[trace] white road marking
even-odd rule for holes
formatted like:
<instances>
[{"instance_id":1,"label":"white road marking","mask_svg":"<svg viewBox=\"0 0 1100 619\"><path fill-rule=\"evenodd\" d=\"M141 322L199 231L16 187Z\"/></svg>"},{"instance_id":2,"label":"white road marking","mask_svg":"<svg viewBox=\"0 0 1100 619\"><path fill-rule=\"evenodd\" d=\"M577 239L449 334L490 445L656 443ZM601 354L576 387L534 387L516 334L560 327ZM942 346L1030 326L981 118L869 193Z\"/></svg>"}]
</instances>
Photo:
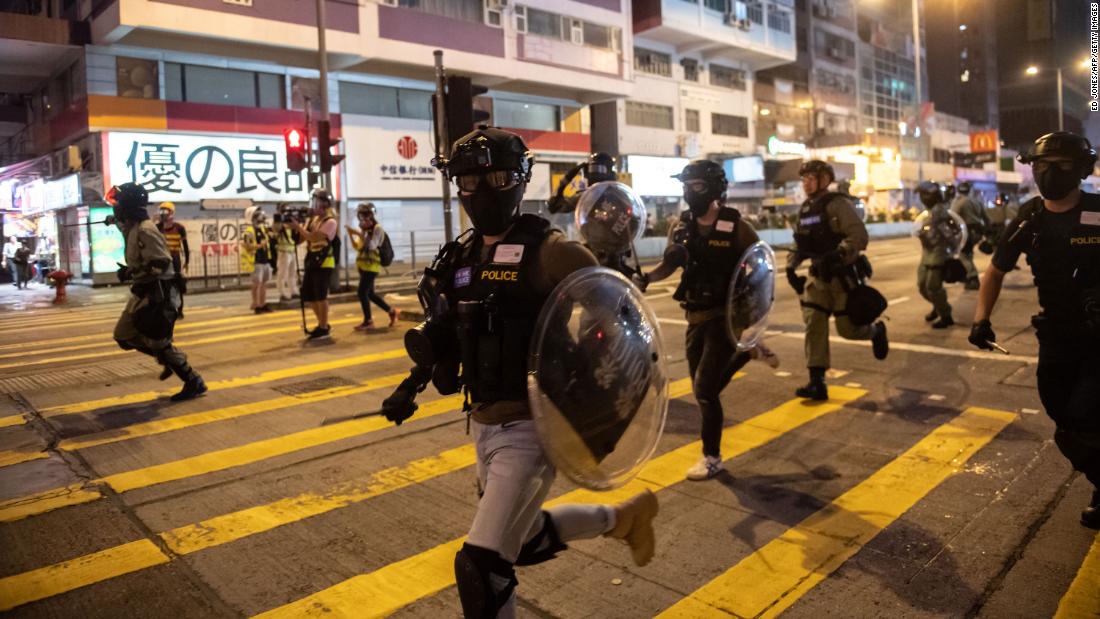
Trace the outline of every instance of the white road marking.
<instances>
[{"instance_id":1,"label":"white road marking","mask_svg":"<svg viewBox=\"0 0 1100 619\"><path fill-rule=\"evenodd\" d=\"M788 377L792 376L792 373L787 371L777 371L773 374L777 377L785 378Z\"/></svg>"},{"instance_id":2,"label":"white road marking","mask_svg":"<svg viewBox=\"0 0 1100 619\"><path fill-rule=\"evenodd\" d=\"M912 352L988 360L1005 361L1028 364L1037 364L1038 359L1034 356L1016 355L1007 355L997 352L992 352L972 350L952 349L934 346L891 341L890 346L891 350L901 350ZM837 336L829 336L830 343L870 347L872 343L868 340L850 340ZM802 340L804 337L802 332L788 332L769 330L766 335L784 337Z\"/></svg>"},{"instance_id":3,"label":"white road marking","mask_svg":"<svg viewBox=\"0 0 1100 619\"><path fill-rule=\"evenodd\" d=\"M1019 411L1024 414L1036 414L1040 413L1040 411L1036 409L1028 408L1023 408Z\"/></svg>"},{"instance_id":4,"label":"white road marking","mask_svg":"<svg viewBox=\"0 0 1100 619\"><path fill-rule=\"evenodd\" d=\"M666 318L658 318L658 322L667 324L671 324L683 326L687 326L689 324L686 320L680 319Z\"/></svg>"},{"instance_id":5,"label":"white road marking","mask_svg":"<svg viewBox=\"0 0 1100 619\"><path fill-rule=\"evenodd\" d=\"M858 388L862 387L862 384L857 382L849 382L844 384L846 385L844 386L851 388Z\"/></svg>"},{"instance_id":6,"label":"white road marking","mask_svg":"<svg viewBox=\"0 0 1100 619\"><path fill-rule=\"evenodd\" d=\"M909 301L911 297L903 296L898 298L888 301L888 306L891 306Z\"/></svg>"},{"instance_id":7,"label":"white road marking","mask_svg":"<svg viewBox=\"0 0 1100 619\"><path fill-rule=\"evenodd\" d=\"M946 395L936 394L932 394L927 396L928 399L934 401L942 401L946 399Z\"/></svg>"},{"instance_id":8,"label":"white road marking","mask_svg":"<svg viewBox=\"0 0 1100 619\"><path fill-rule=\"evenodd\" d=\"M826 370L826 377L832 379L838 379L847 375L851 372L846 370L831 369Z\"/></svg>"}]
</instances>

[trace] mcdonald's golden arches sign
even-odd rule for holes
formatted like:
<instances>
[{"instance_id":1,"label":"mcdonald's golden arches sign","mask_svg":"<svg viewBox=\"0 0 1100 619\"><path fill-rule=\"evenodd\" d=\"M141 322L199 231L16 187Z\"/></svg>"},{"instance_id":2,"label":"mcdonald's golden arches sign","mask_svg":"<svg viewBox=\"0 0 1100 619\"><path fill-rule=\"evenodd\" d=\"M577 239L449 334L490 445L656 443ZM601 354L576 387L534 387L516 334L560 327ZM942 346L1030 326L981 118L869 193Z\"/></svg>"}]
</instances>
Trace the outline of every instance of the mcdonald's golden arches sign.
<instances>
[{"instance_id":1,"label":"mcdonald's golden arches sign","mask_svg":"<svg viewBox=\"0 0 1100 619\"><path fill-rule=\"evenodd\" d=\"M996 152L999 143L997 130L987 130L989 131L970 132L970 147L971 153L983 153Z\"/></svg>"}]
</instances>

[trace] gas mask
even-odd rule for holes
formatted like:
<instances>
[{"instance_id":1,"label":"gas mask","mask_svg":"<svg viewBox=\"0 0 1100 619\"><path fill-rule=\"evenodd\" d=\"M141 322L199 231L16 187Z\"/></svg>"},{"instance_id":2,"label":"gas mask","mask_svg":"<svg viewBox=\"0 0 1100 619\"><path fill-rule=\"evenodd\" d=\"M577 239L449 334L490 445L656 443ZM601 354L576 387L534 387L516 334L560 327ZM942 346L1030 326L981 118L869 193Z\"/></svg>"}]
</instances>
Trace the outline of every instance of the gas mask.
<instances>
[{"instance_id":1,"label":"gas mask","mask_svg":"<svg viewBox=\"0 0 1100 619\"><path fill-rule=\"evenodd\" d=\"M456 176L455 180L460 190L459 195L461 204L477 230L483 235L496 236L506 231L513 221L516 211L524 193L525 185L518 176L518 172L507 170L496 170L481 174L471 174Z\"/></svg>"},{"instance_id":2,"label":"gas mask","mask_svg":"<svg viewBox=\"0 0 1100 619\"><path fill-rule=\"evenodd\" d=\"M684 181L683 188L683 197L694 217L701 217L707 213L712 202L721 198L722 193L721 189L703 179L694 179Z\"/></svg>"},{"instance_id":3,"label":"gas mask","mask_svg":"<svg viewBox=\"0 0 1100 619\"><path fill-rule=\"evenodd\" d=\"M1064 198L1081 184L1080 163L1073 161L1050 161L1040 160L1033 163L1033 174L1039 191L1044 198L1050 200L1059 200Z\"/></svg>"},{"instance_id":4,"label":"gas mask","mask_svg":"<svg viewBox=\"0 0 1100 619\"><path fill-rule=\"evenodd\" d=\"M930 194L920 193L920 199L921 203L928 209L931 209L936 206L940 203L939 197L934 194Z\"/></svg>"}]
</instances>

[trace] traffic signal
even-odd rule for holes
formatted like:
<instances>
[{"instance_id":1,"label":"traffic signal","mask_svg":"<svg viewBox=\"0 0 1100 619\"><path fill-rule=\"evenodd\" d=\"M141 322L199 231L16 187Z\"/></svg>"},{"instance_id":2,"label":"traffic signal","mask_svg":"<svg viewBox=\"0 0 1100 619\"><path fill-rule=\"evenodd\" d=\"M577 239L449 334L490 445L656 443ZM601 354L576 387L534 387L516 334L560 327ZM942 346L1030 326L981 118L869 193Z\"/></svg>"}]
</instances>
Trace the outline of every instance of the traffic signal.
<instances>
[{"instance_id":1,"label":"traffic signal","mask_svg":"<svg viewBox=\"0 0 1100 619\"><path fill-rule=\"evenodd\" d=\"M339 145L341 139L332 137L330 131L330 125L329 121L318 121L318 143L320 170L323 173L330 172L333 166L338 165L346 156L342 154L333 154L331 149Z\"/></svg>"},{"instance_id":2,"label":"traffic signal","mask_svg":"<svg viewBox=\"0 0 1100 619\"><path fill-rule=\"evenodd\" d=\"M284 136L286 151L286 159L287 167L290 171L299 172L307 167L307 157L308 141L305 132L297 128L289 128L284 131Z\"/></svg>"},{"instance_id":3,"label":"traffic signal","mask_svg":"<svg viewBox=\"0 0 1100 619\"><path fill-rule=\"evenodd\" d=\"M446 82L447 89L445 99L445 104L448 135L447 143L448 147L456 141L474 129L477 124L487 121L490 116L488 112L474 109L473 104L475 97L485 94L489 90L485 87L473 85L470 77L452 75L447 77Z\"/></svg>"}]
</instances>

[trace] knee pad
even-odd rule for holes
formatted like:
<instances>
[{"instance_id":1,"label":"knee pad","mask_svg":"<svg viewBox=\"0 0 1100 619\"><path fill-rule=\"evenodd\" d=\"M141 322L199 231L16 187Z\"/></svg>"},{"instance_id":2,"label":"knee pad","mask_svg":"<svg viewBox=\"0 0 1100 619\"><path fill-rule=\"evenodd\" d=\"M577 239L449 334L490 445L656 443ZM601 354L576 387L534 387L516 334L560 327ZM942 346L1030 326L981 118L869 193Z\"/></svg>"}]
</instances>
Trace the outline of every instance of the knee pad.
<instances>
[{"instance_id":1,"label":"knee pad","mask_svg":"<svg viewBox=\"0 0 1100 619\"><path fill-rule=\"evenodd\" d=\"M455 571L456 583L465 619L494 619L511 596L518 582L512 564L504 560L497 552L465 543L455 556Z\"/></svg>"},{"instance_id":2,"label":"knee pad","mask_svg":"<svg viewBox=\"0 0 1100 619\"><path fill-rule=\"evenodd\" d=\"M515 564L519 566L526 566L541 563L555 558L556 554L568 548L561 540L557 530L549 513L544 510L541 515L543 520L542 527L521 549Z\"/></svg>"}]
</instances>

